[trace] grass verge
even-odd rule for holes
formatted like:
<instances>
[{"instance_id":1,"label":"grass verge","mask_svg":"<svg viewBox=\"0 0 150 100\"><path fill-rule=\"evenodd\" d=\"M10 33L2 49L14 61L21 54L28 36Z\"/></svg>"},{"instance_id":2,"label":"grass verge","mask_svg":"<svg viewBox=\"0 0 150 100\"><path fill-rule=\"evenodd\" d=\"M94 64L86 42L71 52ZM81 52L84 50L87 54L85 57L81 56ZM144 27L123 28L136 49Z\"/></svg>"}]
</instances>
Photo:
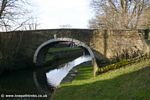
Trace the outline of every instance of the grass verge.
<instances>
[{"instance_id":1,"label":"grass verge","mask_svg":"<svg viewBox=\"0 0 150 100\"><path fill-rule=\"evenodd\" d=\"M77 47L74 48L66 47L61 48L63 47L59 48L50 48L48 51L48 53L53 53L62 52L66 52L78 50L81 50L81 48Z\"/></svg>"},{"instance_id":2,"label":"grass verge","mask_svg":"<svg viewBox=\"0 0 150 100\"><path fill-rule=\"evenodd\" d=\"M150 100L150 61L148 60L144 61L142 61L135 64L123 67L119 69L113 70L106 73L101 74L94 78L92 75L92 68L90 67L80 67L79 70L79 74L76 78L72 83L68 83L60 85L60 86L54 93L52 97L52 100Z\"/></svg>"}]
</instances>

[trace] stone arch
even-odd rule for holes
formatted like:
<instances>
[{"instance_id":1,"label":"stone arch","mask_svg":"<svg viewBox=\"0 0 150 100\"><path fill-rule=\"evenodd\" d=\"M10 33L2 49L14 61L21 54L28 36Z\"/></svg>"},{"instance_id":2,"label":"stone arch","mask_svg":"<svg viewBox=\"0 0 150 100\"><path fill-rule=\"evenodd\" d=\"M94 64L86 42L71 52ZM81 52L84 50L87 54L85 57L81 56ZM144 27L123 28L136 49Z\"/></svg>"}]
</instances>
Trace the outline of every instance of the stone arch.
<instances>
[{"instance_id":1,"label":"stone arch","mask_svg":"<svg viewBox=\"0 0 150 100\"><path fill-rule=\"evenodd\" d=\"M55 39L51 39L41 44L36 50L33 57L33 63L36 64L37 62L37 58L39 53L41 49L48 45L52 43L59 42L74 42L75 44L76 45L82 47L87 50L92 58L92 62L94 69L94 77L97 70L97 65L95 57L93 52L89 46L88 46L84 43L78 40L71 38L53 38Z\"/></svg>"}]
</instances>

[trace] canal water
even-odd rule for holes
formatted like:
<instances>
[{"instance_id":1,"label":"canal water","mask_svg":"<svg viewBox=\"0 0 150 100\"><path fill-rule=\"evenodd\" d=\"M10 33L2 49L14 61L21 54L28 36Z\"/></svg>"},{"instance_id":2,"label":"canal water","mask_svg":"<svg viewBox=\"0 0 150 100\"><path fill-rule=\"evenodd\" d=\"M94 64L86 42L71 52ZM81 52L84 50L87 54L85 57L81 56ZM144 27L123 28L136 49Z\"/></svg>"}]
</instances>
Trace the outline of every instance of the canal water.
<instances>
[{"instance_id":1,"label":"canal water","mask_svg":"<svg viewBox=\"0 0 150 100\"><path fill-rule=\"evenodd\" d=\"M49 85L51 85L55 87L58 87L56 86L60 85L61 82L66 76L69 72L70 70L71 72L71 69L78 65L81 65L79 64L89 61L93 60L92 59L92 57L87 55L88 56L83 56L79 57L72 61L67 63L66 65L65 63L65 66L61 68L57 69L51 70L50 71L46 73L47 80Z\"/></svg>"},{"instance_id":2,"label":"canal water","mask_svg":"<svg viewBox=\"0 0 150 100\"><path fill-rule=\"evenodd\" d=\"M13 72L9 71L4 73L0 75L0 93L2 97L2 100L6 100L4 99L10 100L49 100L48 97L50 97L56 87L61 84L62 81L71 70L82 63L92 60L92 57L88 55L83 55L65 64L58 68L56 67L58 69L48 70L48 71L43 68L36 70L27 69L14 71ZM14 97L13 96L27 96L20 99L16 99L20 97ZM9 97L5 97L7 96L5 95L12 96L13 98ZM1 96L0 99L1 100ZM38 96L38 99L37 98ZM40 97L42 98L39 98Z\"/></svg>"}]
</instances>

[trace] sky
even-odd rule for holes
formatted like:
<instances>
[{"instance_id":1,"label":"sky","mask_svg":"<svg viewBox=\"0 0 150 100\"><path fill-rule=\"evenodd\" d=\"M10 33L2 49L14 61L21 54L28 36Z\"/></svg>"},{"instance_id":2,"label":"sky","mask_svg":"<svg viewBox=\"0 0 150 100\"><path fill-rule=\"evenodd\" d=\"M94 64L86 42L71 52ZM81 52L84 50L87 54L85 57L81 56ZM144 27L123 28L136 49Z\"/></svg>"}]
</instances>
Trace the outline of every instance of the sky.
<instances>
[{"instance_id":1,"label":"sky","mask_svg":"<svg viewBox=\"0 0 150 100\"><path fill-rule=\"evenodd\" d=\"M74 28L88 28L88 22L92 17L93 16L92 11L90 5L90 0L32 0L33 8L34 15L37 19L37 21L39 24L39 26L38 27L42 29L46 29L61 28L65 25L69 25L69 27Z\"/></svg>"}]
</instances>

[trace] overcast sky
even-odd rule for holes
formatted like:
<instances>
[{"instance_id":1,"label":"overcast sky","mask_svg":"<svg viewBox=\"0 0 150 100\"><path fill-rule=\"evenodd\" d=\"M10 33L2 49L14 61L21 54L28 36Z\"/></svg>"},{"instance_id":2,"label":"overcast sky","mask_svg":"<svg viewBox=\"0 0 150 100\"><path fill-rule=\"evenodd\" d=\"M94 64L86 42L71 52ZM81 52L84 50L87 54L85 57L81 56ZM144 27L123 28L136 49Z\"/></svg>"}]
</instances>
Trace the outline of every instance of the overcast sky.
<instances>
[{"instance_id":1,"label":"overcast sky","mask_svg":"<svg viewBox=\"0 0 150 100\"><path fill-rule=\"evenodd\" d=\"M68 24L72 26L72 28L87 28L89 19L93 18L92 17L92 10L90 8L90 0L32 0L33 5L34 9L35 16L37 17L38 21L39 24L40 22L40 27L38 28L46 29L57 28L61 28L62 25L68 25Z\"/></svg>"}]
</instances>

